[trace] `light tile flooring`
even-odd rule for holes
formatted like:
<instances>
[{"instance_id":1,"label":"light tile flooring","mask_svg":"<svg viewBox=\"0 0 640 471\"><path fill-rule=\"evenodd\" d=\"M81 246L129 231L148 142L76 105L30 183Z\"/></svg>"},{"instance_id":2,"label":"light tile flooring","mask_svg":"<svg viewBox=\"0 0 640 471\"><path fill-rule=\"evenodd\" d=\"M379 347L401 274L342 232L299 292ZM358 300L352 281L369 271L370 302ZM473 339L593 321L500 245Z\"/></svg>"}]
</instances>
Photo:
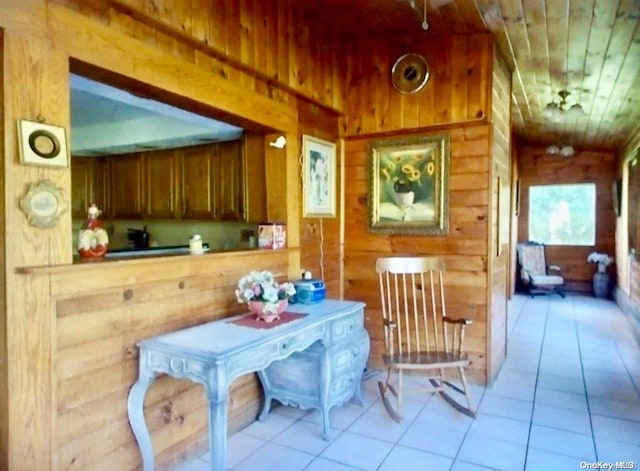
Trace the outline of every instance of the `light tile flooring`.
<instances>
[{"instance_id":1,"label":"light tile flooring","mask_svg":"<svg viewBox=\"0 0 640 471\"><path fill-rule=\"evenodd\" d=\"M239 471L420 470L578 470L597 462L614 464L625 461L637 466L640 461L640 348L625 317L613 302L589 297L568 295L565 299L554 296L532 298L517 295L509 302L508 357L496 381L490 388L473 387L472 391L478 414L476 421L458 413L437 396L407 396L404 410L405 420L399 425L388 417L379 399L376 384L380 374L363 382L364 408L351 404L331 410L332 441L321 440L318 413L283 407L277 407L265 422L256 422L228 439L228 468ZM209 454L178 466L179 471L209 470Z\"/></svg>"}]
</instances>

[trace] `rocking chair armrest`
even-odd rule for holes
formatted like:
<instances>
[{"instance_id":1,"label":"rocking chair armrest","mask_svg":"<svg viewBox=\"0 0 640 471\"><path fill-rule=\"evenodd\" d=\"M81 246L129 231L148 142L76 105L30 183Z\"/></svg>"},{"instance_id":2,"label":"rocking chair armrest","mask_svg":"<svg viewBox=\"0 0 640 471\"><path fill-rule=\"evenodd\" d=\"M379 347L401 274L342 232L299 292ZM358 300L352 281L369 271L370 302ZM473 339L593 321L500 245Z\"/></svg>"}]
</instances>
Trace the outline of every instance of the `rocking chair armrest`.
<instances>
[{"instance_id":1,"label":"rocking chair armrest","mask_svg":"<svg viewBox=\"0 0 640 471\"><path fill-rule=\"evenodd\" d=\"M395 329L397 326L398 325L394 322L387 319L383 319L383 325L391 329Z\"/></svg>"},{"instance_id":2,"label":"rocking chair armrest","mask_svg":"<svg viewBox=\"0 0 640 471\"><path fill-rule=\"evenodd\" d=\"M461 324L465 326L470 325L471 325L473 321L469 319L459 318L461 319L453 319L451 318L445 317L443 318L444 322L452 324Z\"/></svg>"}]
</instances>

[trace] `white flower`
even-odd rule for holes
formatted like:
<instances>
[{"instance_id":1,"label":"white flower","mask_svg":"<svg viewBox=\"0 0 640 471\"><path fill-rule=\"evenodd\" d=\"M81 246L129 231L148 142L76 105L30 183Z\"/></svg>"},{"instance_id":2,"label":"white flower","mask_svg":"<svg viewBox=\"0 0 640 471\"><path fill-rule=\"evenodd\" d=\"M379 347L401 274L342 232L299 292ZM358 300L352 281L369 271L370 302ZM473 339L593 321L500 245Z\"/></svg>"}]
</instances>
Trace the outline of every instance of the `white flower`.
<instances>
[{"instance_id":1,"label":"white flower","mask_svg":"<svg viewBox=\"0 0 640 471\"><path fill-rule=\"evenodd\" d=\"M278 283L272 273L268 271L252 271L240 279L235 292L238 303L247 303L250 301L261 301L265 303L265 312L273 311L275 314L279 300L288 299L295 294L295 288L291 282Z\"/></svg>"},{"instance_id":2,"label":"white flower","mask_svg":"<svg viewBox=\"0 0 640 471\"><path fill-rule=\"evenodd\" d=\"M604 265L605 267L613 263L614 259L608 255L606 254L595 252L590 253L587 258L588 262L590 262Z\"/></svg>"}]
</instances>

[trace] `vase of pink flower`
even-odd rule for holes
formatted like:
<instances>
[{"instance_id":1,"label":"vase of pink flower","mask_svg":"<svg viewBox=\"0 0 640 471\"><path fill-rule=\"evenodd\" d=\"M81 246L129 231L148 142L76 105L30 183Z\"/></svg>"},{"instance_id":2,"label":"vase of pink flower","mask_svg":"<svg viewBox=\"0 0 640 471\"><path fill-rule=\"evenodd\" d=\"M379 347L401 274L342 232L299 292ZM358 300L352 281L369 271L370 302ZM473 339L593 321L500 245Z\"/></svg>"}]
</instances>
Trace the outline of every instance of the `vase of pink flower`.
<instances>
[{"instance_id":1,"label":"vase of pink flower","mask_svg":"<svg viewBox=\"0 0 640 471\"><path fill-rule=\"evenodd\" d=\"M252 271L239 280L235 293L238 302L247 304L251 312L255 314L257 319L267 322L272 322L278 319L281 313L285 310L288 305L288 300L295 295L295 289L293 284L289 282L278 283L271 272L267 271Z\"/></svg>"}]
</instances>

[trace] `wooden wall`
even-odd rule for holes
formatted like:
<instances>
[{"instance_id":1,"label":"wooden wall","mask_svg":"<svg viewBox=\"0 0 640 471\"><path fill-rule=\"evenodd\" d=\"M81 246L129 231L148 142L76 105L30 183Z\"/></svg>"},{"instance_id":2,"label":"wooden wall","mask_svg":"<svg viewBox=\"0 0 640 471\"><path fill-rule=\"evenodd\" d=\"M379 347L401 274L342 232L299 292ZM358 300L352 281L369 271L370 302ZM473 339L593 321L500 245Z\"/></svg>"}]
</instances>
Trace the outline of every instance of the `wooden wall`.
<instances>
[{"instance_id":1,"label":"wooden wall","mask_svg":"<svg viewBox=\"0 0 640 471\"><path fill-rule=\"evenodd\" d=\"M520 183L520 212L518 230L518 242L526 241L528 237L528 210L529 202L528 191L530 186L548 184L596 183L596 237L595 246L548 246L546 252L547 262L561 266L567 289L583 292L593 292L592 279L596 267L587 261L588 255L594 251L615 255L615 234L613 230L616 222L612 199L612 186L617 176L616 156L614 152L605 152L578 150L575 156L568 158L546 155L545 147L522 144L518 150L518 167ZM614 269L609 269L609 274L614 277Z\"/></svg>"},{"instance_id":2,"label":"wooden wall","mask_svg":"<svg viewBox=\"0 0 640 471\"><path fill-rule=\"evenodd\" d=\"M326 285L328 297L339 298L342 292L341 282L343 249L343 242L340 229L343 210L340 199L341 187L341 162L342 144L339 140L339 118L337 114L306 101L299 100L298 105L299 127L300 135L308 135L331 142L336 143L336 186L334 190L336 194L336 217L326 218L304 218L302 212L303 206L302 201L300 207L300 240L301 268L312 272L313 278L324 278ZM303 186L303 173L299 172L300 196L305 190Z\"/></svg>"},{"instance_id":3,"label":"wooden wall","mask_svg":"<svg viewBox=\"0 0 640 471\"><path fill-rule=\"evenodd\" d=\"M327 24L317 25L294 0L225 2L178 2L174 0L4 0L0 15L3 32L3 213L5 291L0 339L6 377L0 378L0 469L127 468L139 458L123 412L125 395L135 376L135 341L140 338L205 320L211 311L224 316L232 311L231 288L241 273L253 268L270 268L289 278L298 276L302 259L313 268L319 256L318 221L300 221L300 134L310 133L327 140L346 135L344 150L344 211L341 218L322 220L327 281L330 295L344 288L346 297L367 301L367 325L373 341L372 362L379 361L381 328L372 274L376 255L413 252L445 256L449 267L447 278L450 313L475 319L466 339L474 362L472 375L478 382L486 382L487 322L491 303L488 277L493 199L490 110L492 48L490 35L419 37L405 39L339 43ZM169 269L140 262L71 266L71 216L67 212L52 231L31 228L15 203L30 183L50 178L69 196L70 170L20 166L16 146L16 120L38 118L70 128L68 69L104 77L132 87L134 91L242 125L257 133L285 133L289 143L283 151L265 146L268 215L287 224L289 249L257 258L241 254L175 259ZM449 132L451 136L450 235L441 237L387 236L367 234L366 217L368 142L372 137ZM198 388L165 378L156 384L145 405L161 464L168 466L201 448L206 432ZM389 83L389 70L395 58L408 51L423 53L433 67L429 84L419 95L399 96ZM252 421L258 404L254 378L240 381L232 400L231 430ZM342 251L345 256L343 285L336 281ZM126 288L137 294L129 304L121 298ZM30 266L54 267L29 271Z\"/></svg>"},{"instance_id":4,"label":"wooden wall","mask_svg":"<svg viewBox=\"0 0 640 471\"><path fill-rule=\"evenodd\" d=\"M639 194L638 189L634 191L631 187L634 183L630 181L630 175L635 172L630 172L630 160L637 158L640 147L640 129L634 135L630 136L625 146L619 153L619 175L622 179L621 215L616 219L616 265L618 280L618 287L635 307L636 311L640 311L640 268L639 255L630 255L630 232L635 231L637 244L637 236L640 232L640 216L632 214L633 209L640 207L640 201L631 201L632 196Z\"/></svg>"},{"instance_id":5,"label":"wooden wall","mask_svg":"<svg viewBox=\"0 0 640 471\"><path fill-rule=\"evenodd\" d=\"M490 37L482 35L467 37L425 36L412 42L379 40L352 44L349 48L350 70L347 110L345 153L345 236L344 287L345 297L366 302L366 326L371 338L370 366L380 367L384 345L375 268L375 258L395 254L420 254L444 256L449 270L445 279L450 315L471 318L475 323L468 329L467 346L473 361L471 372L473 380L482 383L486 382L487 323L489 306L488 271L491 189L491 127L487 122L490 113L489 94L492 51ZM368 233L367 197L369 190L369 144L372 138L429 134L434 132L447 132L450 136L450 159L449 232L447 236L393 235ZM393 89L389 77L390 67L400 55L407 52L409 43L413 52L422 53L430 64L432 75L424 90L413 95L401 95Z\"/></svg>"},{"instance_id":6,"label":"wooden wall","mask_svg":"<svg viewBox=\"0 0 640 471\"><path fill-rule=\"evenodd\" d=\"M498 51L494 48L492 79L491 119L492 123L491 155L492 159L492 208L489 277L490 303L488 312L487 331L487 377L489 384L495 379L506 356L507 350L507 305L509 270L511 253L510 248L510 233L512 212L511 203L511 163L510 146L511 142L510 119L511 73Z\"/></svg>"},{"instance_id":7,"label":"wooden wall","mask_svg":"<svg viewBox=\"0 0 640 471\"><path fill-rule=\"evenodd\" d=\"M490 36L480 34L464 36L460 35L440 35L418 34L407 38L390 40L373 39L350 42L346 49L349 62L346 135L351 136L388 133L454 123L483 122L488 119L489 85L492 53ZM423 55L429 64L430 78L425 88L416 94L400 94L390 84L390 71L395 61L402 55L410 52Z\"/></svg>"},{"instance_id":8,"label":"wooden wall","mask_svg":"<svg viewBox=\"0 0 640 471\"><path fill-rule=\"evenodd\" d=\"M289 254L285 250L237 253L233 258L220 253L198 257L171 257L121 262L82 264L72 268L34 269L29 276L46 281L53 303L52 331L54 335L53 363L56 380L54 445L55 469L128 470L141 469L141 456L128 424L127 395L138 374L138 341L165 332L210 321L244 310L235 300L234 290L238 279L250 269L268 269L281 279L287 276ZM149 389L145 402L145 418L151 434L158 467L162 469L206 448L208 407L203 387L186 380L175 380L163 375ZM229 417L230 433L255 419L260 403L261 391L254 375L245 375L232 384Z\"/></svg>"},{"instance_id":9,"label":"wooden wall","mask_svg":"<svg viewBox=\"0 0 640 471\"><path fill-rule=\"evenodd\" d=\"M279 253L278 272L290 278L299 275L299 143L297 101L304 93L317 94L324 107L342 102L340 84L343 77L332 72L338 52L326 26L312 32L296 1L279 2L263 16L263 2L225 2L225 9L190 13L193 25L205 19L227 25L224 43L214 50L194 41L191 25L185 29L175 2L140 2L5 0L0 11L0 25L2 29L3 165L2 233L7 235L3 263L6 290L2 304L0 337L4 374L0 380L0 469L50 469L60 467L91 469L129 463L126 453L138 453L131 436L126 433L116 440L125 453L103 445L128 427L120 409L110 423L112 410L102 408L113 401L124 407L125 383L132 384L135 350L124 354L121 349L136 342L136 325L129 316L140 311L117 304L111 291L105 305L92 312L91 299L97 293L131 283L140 288L126 262L105 281L100 271L69 281L75 291L69 297L53 294L49 277L15 272L18 268L36 266L61 266L59 273L72 272L71 211L64 214L54 229L42 230L30 226L16 203L30 184L49 178L70 198L70 170L20 166L18 158L16 120L41 118L69 129L69 69L117 81L144 95L166 99L171 104L239 123L254 132L283 132L290 142L283 151L265 146L268 179L267 200L269 218L287 222L289 250ZM144 309L159 322L157 331L148 317L141 322L143 334L157 333L203 320L202 307L161 297L176 295L163 291L168 279L144 282ZM175 420L165 424L157 407L152 413L164 462L170 464L199 447L207 431L193 422L177 433ZM78 358L58 350L59 346L98 356L100 352L74 344L74 340L90 343L95 330L103 326L99 313L106 308L113 338L99 347L109 358L101 358L88 376L73 373ZM233 396L233 409L244 412L232 416L232 430L253 421L258 403L254 383ZM189 278L206 272L199 299L215 296L214 287L221 273L190 265L192 258L185 258ZM161 383L154 403L184 394L194 395L183 385ZM269 268L258 259L243 263L240 254L225 256L219 266ZM267 41L259 30L267 23L279 26L268 34L277 37L278 44ZM231 280L236 283L239 273L231 269L221 288L230 291ZM225 315L220 303L218 299L206 308ZM81 421L98 425L97 429L78 431ZM196 403L183 406L178 418L200 406ZM68 331L55 338L60 308L60 322ZM240 11L243 23L231 19L220 11L235 15ZM156 18L171 15L168 27ZM233 47L255 51L245 56ZM78 463L96 459L96 464L84 466ZM220 30L206 25L207 35ZM281 79L279 73L284 70L291 72ZM271 53L262 55L264 44ZM296 30L293 42L288 32ZM162 412L172 418L175 411ZM149 9L148 16L137 9ZM313 71L323 71L312 79ZM68 324L71 319L83 322Z\"/></svg>"},{"instance_id":10,"label":"wooden wall","mask_svg":"<svg viewBox=\"0 0 640 471\"><path fill-rule=\"evenodd\" d=\"M328 108L341 109L344 103L344 77L337 65L342 56L338 36L331 34L331 26L325 23L319 24L307 11L304 3L293 0L191 1L169 0L49 0L54 3L73 9L109 27L154 47L165 54L179 57L233 83L295 107L296 95L301 95Z\"/></svg>"}]
</instances>

